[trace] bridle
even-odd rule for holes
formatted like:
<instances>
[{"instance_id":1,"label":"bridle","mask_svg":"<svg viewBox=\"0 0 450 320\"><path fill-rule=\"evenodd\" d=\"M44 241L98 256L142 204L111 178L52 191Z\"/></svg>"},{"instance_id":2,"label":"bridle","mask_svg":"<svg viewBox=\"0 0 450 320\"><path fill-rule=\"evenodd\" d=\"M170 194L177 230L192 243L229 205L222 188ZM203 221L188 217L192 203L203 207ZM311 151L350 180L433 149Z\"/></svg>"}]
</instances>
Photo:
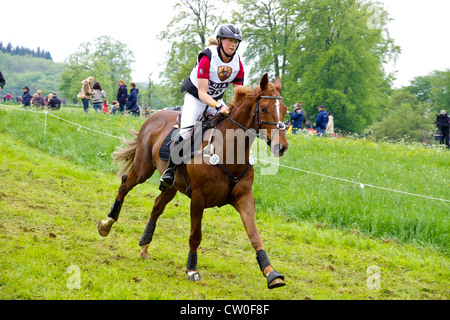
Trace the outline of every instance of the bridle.
<instances>
[{"instance_id":1,"label":"bridle","mask_svg":"<svg viewBox=\"0 0 450 320\"><path fill-rule=\"evenodd\" d=\"M281 120L281 118L279 122L274 122L262 121L260 107L260 103L259 103L261 99L273 99L280 100L283 98L280 96L260 96L256 102L255 108L253 112L252 119L249 127L248 128L239 123L232 118L230 114L226 115L233 123L237 125L244 130L247 131L254 128L255 122L257 123L256 136L261 139L266 140L268 145L270 146L272 140L275 134L279 131L286 131L286 125ZM270 139L260 131L263 124L272 125L276 125L277 128Z\"/></svg>"}]
</instances>

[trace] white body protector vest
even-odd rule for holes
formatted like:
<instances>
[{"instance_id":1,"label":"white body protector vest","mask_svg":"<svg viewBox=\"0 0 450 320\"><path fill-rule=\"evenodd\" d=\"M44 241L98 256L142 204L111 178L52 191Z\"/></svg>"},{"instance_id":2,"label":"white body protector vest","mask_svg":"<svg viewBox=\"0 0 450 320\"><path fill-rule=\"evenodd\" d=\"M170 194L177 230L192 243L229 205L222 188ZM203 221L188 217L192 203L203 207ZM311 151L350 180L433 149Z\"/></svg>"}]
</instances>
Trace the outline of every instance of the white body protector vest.
<instances>
[{"instance_id":1,"label":"white body protector vest","mask_svg":"<svg viewBox=\"0 0 450 320\"><path fill-rule=\"evenodd\" d=\"M186 91L197 98L198 98L198 68L200 59L204 56L207 56L210 61L210 65L208 89L208 93L213 99L217 100L222 98L227 88L236 78L240 70L240 58L237 53L229 63L223 62L219 56L218 50L216 44L207 48L201 53L199 55L196 66L193 69L190 76L183 85L181 92L185 92Z\"/></svg>"}]
</instances>

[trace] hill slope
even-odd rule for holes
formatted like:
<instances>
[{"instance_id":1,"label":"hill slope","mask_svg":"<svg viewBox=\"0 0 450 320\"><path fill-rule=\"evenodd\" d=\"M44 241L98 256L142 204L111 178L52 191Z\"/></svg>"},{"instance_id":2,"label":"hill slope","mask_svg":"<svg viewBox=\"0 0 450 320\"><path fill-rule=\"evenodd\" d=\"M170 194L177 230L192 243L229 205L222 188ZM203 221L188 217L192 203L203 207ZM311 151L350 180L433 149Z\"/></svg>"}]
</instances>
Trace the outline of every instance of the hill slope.
<instances>
[{"instance_id":1,"label":"hill slope","mask_svg":"<svg viewBox=\"0 0 450 320\"><path fill-rule=\"evenodd\" d=\"M32 95L39 89L41 89L44 95L54 92L57 92L61 73L65 66L63 63L56 63L50 60L28 56L18 56L0 52L0 70L5 78L6 80L6 86L1 92L1 94L5 95L13 92L15 97L22 95L24 86L28 86Z\"/></svg>"}]
</instances>

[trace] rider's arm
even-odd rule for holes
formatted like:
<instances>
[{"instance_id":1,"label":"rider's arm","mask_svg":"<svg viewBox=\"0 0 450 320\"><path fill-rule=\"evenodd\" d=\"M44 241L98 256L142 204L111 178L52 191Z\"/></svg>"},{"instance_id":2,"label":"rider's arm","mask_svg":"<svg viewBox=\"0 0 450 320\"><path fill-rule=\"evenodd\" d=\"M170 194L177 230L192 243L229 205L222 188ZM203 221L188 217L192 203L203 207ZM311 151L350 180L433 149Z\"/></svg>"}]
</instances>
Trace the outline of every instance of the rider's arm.
<instances>
[{"instance_id":1,"label":"rider's arm","mask_svg":"<svg viewBox=\"0 0 450 320\"><path fill-rule=\"evenodd\" d=\"M208 89L208 79L198 79L198 89L199 99L206 104L210 106L216 108L221 106L218 106L216 101L207 93ZM220 110L220 112L225 114L229 114L230 110L228 106L224 105Z\"/></svg>"},{"instance_id":2,"label":"rider's arm","mask_svg":"<svg viewBox=\"0 0 450 320\"><path fill-rule=\"evenodd\" d=\"M214 107L216 103L216 102L208 93L208 84L209 80L207 79L198 79L198 89L199 99L206 104L212 107Z\"/></svg>"}]
</instances>

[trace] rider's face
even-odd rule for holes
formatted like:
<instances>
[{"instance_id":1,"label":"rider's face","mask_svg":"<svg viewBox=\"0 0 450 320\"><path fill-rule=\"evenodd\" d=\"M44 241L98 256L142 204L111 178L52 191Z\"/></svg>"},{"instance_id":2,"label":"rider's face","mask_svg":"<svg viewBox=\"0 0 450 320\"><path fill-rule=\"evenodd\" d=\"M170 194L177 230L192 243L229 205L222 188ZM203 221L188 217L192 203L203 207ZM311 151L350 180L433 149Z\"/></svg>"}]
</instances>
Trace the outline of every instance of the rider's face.
<instances>
[{"instance_id":1,"label":"rider's face","mask_svg":"<svg viewBox=\"0 0 450 320\"><path fill-rule=\"evenodd\" d=\"M239 42L238 40L234 39L227 38L223 38L222 40L221 38L223 48L225 52L229 55L235 54L234 53L238 46Z\"/></svg>"}]
</instances>

